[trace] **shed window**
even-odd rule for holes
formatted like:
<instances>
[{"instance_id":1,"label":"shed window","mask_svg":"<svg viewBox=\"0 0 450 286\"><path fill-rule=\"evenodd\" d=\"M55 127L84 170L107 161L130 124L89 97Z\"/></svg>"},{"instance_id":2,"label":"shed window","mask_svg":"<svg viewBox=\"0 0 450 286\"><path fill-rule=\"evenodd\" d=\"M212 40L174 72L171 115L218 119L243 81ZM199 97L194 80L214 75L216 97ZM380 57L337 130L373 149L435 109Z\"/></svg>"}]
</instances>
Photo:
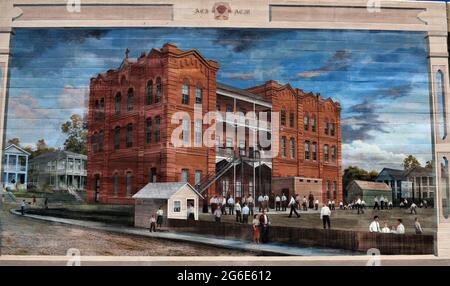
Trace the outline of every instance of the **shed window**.
<instances>
[{"instance_id":1,"label":"shed window","mask_svg":"<svg viewBox=\"0 0 450 286\"><path fill-rule=\"evenodd\" d=\"M178 213L182 212L181 211L181 201L177 200L173 202L173 212Z\"/></svg>"}]
</instances>

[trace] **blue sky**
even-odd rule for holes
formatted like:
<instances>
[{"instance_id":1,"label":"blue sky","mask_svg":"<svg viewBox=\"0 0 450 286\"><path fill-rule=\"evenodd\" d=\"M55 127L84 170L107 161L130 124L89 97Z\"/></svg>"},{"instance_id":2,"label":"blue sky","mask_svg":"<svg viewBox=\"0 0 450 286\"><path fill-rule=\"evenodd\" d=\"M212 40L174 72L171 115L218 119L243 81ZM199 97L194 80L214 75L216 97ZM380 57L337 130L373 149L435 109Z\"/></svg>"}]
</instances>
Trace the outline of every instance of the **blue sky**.
<instances>
[{"instance_id":1,"label":"blue sky","mask_svg":"<svg viewBox=\"0 0 450 286\"><path fill-rule=\"evenodd\" d=\"M98 73L120 66L126 47L131 50L130 57L136 57L154 47L160 47L167 42L172 42L182 49L196 49L207 58L215 60L220 64L218 81L244 88L259 84L271 79L290 84L307 92L312 91L340 102L343 108L342 115L343 157L344 165L354 164L369 169L379 169L384 166L399 167L403 158L408 154L414 154L423 164L431 158L431 135L429 117L427 59L426 41L423 33L405 32L306 30L275 29L270 30L166 28L150 28L146 29L103 29L99 30L75 29L18 29L12 43L13 52L10 85L10 96L8 113L7 138L19 137L24 144L32 145L40 138L44 138L49 145L57 147L62 145L65 139L60 131L60 125L69 118L72 113L84 113L87 98L89 79Z\"/></svg>"}]
</instances>

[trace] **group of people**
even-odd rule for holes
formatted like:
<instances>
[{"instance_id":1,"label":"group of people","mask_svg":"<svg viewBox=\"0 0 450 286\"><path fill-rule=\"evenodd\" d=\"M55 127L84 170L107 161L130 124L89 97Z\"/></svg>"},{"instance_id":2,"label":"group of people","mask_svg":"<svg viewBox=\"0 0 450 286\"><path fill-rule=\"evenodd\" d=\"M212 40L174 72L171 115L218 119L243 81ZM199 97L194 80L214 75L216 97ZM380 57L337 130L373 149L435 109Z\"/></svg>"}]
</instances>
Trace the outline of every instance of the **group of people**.
<instances>
[{"instance_id":1,"label":"group of people","mask_svg":"<svg viewBox=\"0 0 450 286\"><path fill-rule=\"evenodd\" d=\"M244 203L241 207L240 201L236 199L236 203L231 197L228 201L230 202L227 207L226 205L211 207L212 212L216 222L221 222L221 219L223 215L235 215L236 219L236 222L248 224L248 219L250 215L254 215L254 213L253 206L251 209L247 203ZM228 208L228 212L227 214L227 210Z\"/></svg>"},{"instance_id":2,"label":"group of people","mask_svg":"<svg viewBox=\"0 0 450 286\"><path fill-rule=\"evenodd\" d=\"M236 212L237 220L240 216L245 206L247 207L250 215L254 215L254 201L253 196L249 195L242 198L242 203L238 200L235 201L234 197L228 196L227 197L221 196L214 196L210 198L211 213L216 216L216 210L220 209L220 213L217 212L219 219L223 215L234 215Z\"/></svg>"},{"instance_id":3,"label":"group of people","mask_svg":"<svg viewBox=\"0 0 450 286\"><path fill-rule=\"evenodd\" d=\"M380 227L379 218L379 216L374 216L373 220L369 226L369 232L374 233L385 233L404 234L405 232L405 227L403 223L402 219L397 219L397 221L396 225L389 227L388 222L385 222L383 228ZM423 234L423 229L420 223L418 218L416 216L414 223L414 227L416 235L417 234Z\"/></svg>"},{"instance_id":4,"label":"group of people","mask_svg":"<svg viewBox=\"0 0 450 286\"><path fill-rule=\"evenodd\" d=\"M163 211L161 207L159 207L159 208L154 215L151 216L150 221L150 227L149 231L152 232L156 232L157 227L158 229L162 229L164 211Z\"/></svg>"}]
</instances>

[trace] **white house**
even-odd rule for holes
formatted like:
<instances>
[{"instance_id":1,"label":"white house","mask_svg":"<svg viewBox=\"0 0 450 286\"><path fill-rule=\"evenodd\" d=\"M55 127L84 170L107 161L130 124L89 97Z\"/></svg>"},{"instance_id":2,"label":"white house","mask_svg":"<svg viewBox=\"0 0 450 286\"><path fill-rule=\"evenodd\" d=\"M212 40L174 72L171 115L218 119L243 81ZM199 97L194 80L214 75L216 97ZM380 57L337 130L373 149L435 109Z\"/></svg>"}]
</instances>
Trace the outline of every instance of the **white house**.
<instances>
[{"instance_id":1,"label":"white house","mask_svg":"<svg viewBox=\"0 0 450 286\"><path fill-rule=\"evenodd\" d=\"M189 212L188 211L192 206L194 214L194 219L198 221L199 202L199 198L203 198L201 194L196 191L189 183L181 182L164 182L160 183L149 183L133 196L135 200L135 226L148 228L150 225L150 219L160 207L164 212L164 222L167 219L188 219Z\"/></svg>"},{"instance_id":2,"label":"white house","mask_svg":"<svg viewBox=\"0 0 450 286\"><path fill-rule=\"evenodd\" d=\"M22 190L26 190L27 186L28 159L30 153L19 147L14 144L10 144L4 149L3 156L3 180L2 180L4 187L14 190L17 188Z\"/></svg>"}]
</instances>

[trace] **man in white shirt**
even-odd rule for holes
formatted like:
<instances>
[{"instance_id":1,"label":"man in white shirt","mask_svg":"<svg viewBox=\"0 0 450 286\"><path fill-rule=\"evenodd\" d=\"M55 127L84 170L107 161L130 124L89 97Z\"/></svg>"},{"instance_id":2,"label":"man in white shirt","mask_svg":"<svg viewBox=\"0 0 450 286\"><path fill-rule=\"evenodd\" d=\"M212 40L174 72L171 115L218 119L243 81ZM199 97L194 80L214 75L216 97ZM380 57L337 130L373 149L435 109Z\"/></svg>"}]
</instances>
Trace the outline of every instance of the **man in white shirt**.
<instances>
[{"instance_id":1,"label":"man in white shirt","mask_svg":"<svg viewBox=\"0 0 450 286\"><path fill-rule=\"evenodd\" d=\"M332 204L332 210L335 210L335 200L332 200L331 206Z\"/></svg>"},{"instance_id":2,"label":"man in white shirt","mask_svg":"<svg viewBox=\"0 0 450 286\"><path fill-rule=\"evenodd\" d=\"M330 229L330 220L331 212L330 208L326 205L324 203L320 213L320 218L323 222L323 227L325 230L327 225L328 225L328 229Z\"/></svg>"},{"instance_id":3,"label":"man in white shirt","mask_svg":"<svg viewBox=\"0 0 450 286\"><path fill-rule=\"evenodd\" d=\"M286 211L287 203L287 198L285 194L283 193L281 198L282 210L282 211Z\"/></svg>"},{"instance_id":4,"label":"man in white shirt","mask_svg":"<svg viewBox=\"0 0 450 286\"><path fill-rule=\"evenodd\" d=\"M241 210L241 206L238 200L235 204L234 207L236 214L236 222L242 222Z\"/></svg>"},{"instance_id":5,"label":"man in white shirt","mask_svg":"<svg viewBox=\"0 0 450 286\"><path fill-rule=\"evenodd\" d=\"M302 201L302 205L303 211L307 211L307 199L305 195Z\"/></svg>"},{"instance_id":6,"label":"man in white shirt","mask_svg":"<svg viewBox=\"0 0 450 286\"><path fill-rule=\"evenodd\" d=\"M290 211L289 218L292 217L292 213L294 212L297 216L298 219L301 216L297 213L296 208L297 204L293 196L291 196L291 199L289 203Z\"/></svg>"},{"instance_id":7,"label":"man in white shirt","mask_svg":"<svg viewBox=\"0 0 450 286\"><path fill-rule=\"evenodd\" d=\"M357 202L356 200L356 205L358 212L359 215L361 213L364 214L364 211L362 207L362 202L360 198L358 196Z\"/></svg>"},{"instance_id":8,"label":"man in white shirt","mask_svg":"<svg viewBox=\"0 0 450 286\"><path fill-rule=\"evenodd\" d=\"M254 200L251 194L250 194L247 199L247 203L250 210L250 213L252 217L254 214Z\"/></svg>"},{"instance_id":9,"label":"man in white shirt","mask_svg":"<svg viewBox=\"0 0 450 286\"><path fill-rule=\"evenodd\" d=\"M278 194L275 198L275 203L276 211L280 211L281 209L281 199L279 195Z\"/></svg>"},{"instance_id":10,"label":"man in white shirt","mask_svg":"<svg viewBox=\"0 0 450 286\"><path fill-rule=\"evenodd\" d=\"M369 232L376 233L382 232L381 231L379 223L379 218L378 216L374 216L374 220L372 222L369 227Z\"/></svg>"},{"instance_id":11,"label":"man in white shirt","mask_svg":"<svg viewBox=\"0 0 450 286\"><path fill-rule=\"evenodd\" d=\"M191 204L188 209L187 216L189 221L190 220L195 220L195 209L193 205Z\"/></svg>"},{"instance_id":12,"label":"man in white shirt","mask_svg":"<svg viewBox=\"0 0 450 286\"><path fill-rule=\"evenodd\" d=\"M234 214L234 207L235 203L233 197L230 196L230 197L227 202L229 211L229 214L232 215Z\"/></svg>"},{"instance_id":13,"label":"man in white shirt","mask_svg":"<svg viewBox=\"0 0 450 286\"><path fill-rule=\"evenodd\" d=\"M413 201L410 207L410 213L412 214L414 211L414 214L417 214L417 209L416 211L417 206Z\"/></svg>"},{"instance_id":14,"label":"man in white shirt","mask_svg":"<svg viewBox=\"0 0 450 286\"><path fill-rule=\"evenodd\" d=\"M379 201L378 197L377 195L374 199L374 205L373 210L378 209L376 210L380 210Z\"/></svg>"},{"instance_id":15,"label":"man in white shirt","mask_svg":"<svg viewBox=\"0 0 450 286\"><path fill-rule=\"evenodd\" d=\"M317 198L314 203L314 207L316 211L318 210L319 206L319 201Z\"/></svg>"},{"instance_id":16,"label":"man in white shirt","mask_svg":"<svg viewBox=\"0 0 450 286\"><path fill-rule=\"evenodd\" d=\"M261 212L263 208L264 198L262 194L260 194L258 198L259 212Z\"/></svg>"},{"instance_id":17,"label":"man in white shirt","mask_svg":"<svg viewBox=\"0 0 450 286\"><path fill-rule=\"evenodd\" d=\"M269 239L269 223L270 225L268 214L267 216L267 211L264 209L262 214L261 214L259 219L260 223L261 235L262 241L263 243L267 243Z\"/></svg>"},{"instance_id":18,"label":"man in white shirt","mask_svg":"<svg viewBox=\"0 0 450 286\"><path fill-rule=\"evenodd\" d=\"M405 232L405 228L403 224L402 223L402 219L398 219L397 221L398 221L397 227L395 231L391 231L394 233L399 234L404 234Z\"/></svg>"},{"instance_id":19,"label":"man in white shirt","mask_svg":"<svg viewBox=\"0 0 450 286\"><path fill-rule=\"evenodd\" d=\"M385 209L384 208L384 203L385 199L383 195L380 197L381 210Z\"/></svg>"},{"instance_id":20,"label":"man in white shirt","mask_svg":"<svg viewBox=\"0 0 450 286\"><path fill-rule=\"evenodd\" d=\"M269 210L269 197L266 193L264 196L264 210L265 208L268 212Z\"/></svg>"},{"instance_id":21,"label":"man in white shirt","mask_svg":"<svg viewBox=\"0 0 450 286\"><path fill-rule=\"evenodd\" d=\"M250 212L250 210L247 204L244 204L243 208L242 209L242 221L244 224L248 224L248 219Z\"/></svg>"},{"instance_id":22,"label":"man in white shirt","mask_svg":"<svg viewBox=\"0 0 450 286\"><path fill-rule=\"evenodd\" d=\"M331 211L332 207L332 205L330 204L332 204L330 199L329 201L328 199L328 207Z\"/></svg>"},{"instance_id":23,"label":"man in white shirt","mask_svg":"<svg viewBox=\"0 0 450 286\"><path fill-rule=\"evenodd\" d=\"M339 206L339 207L342 211L344 209L344 205L342 201L340 201Z\"/></svg>"}]
</instances>

